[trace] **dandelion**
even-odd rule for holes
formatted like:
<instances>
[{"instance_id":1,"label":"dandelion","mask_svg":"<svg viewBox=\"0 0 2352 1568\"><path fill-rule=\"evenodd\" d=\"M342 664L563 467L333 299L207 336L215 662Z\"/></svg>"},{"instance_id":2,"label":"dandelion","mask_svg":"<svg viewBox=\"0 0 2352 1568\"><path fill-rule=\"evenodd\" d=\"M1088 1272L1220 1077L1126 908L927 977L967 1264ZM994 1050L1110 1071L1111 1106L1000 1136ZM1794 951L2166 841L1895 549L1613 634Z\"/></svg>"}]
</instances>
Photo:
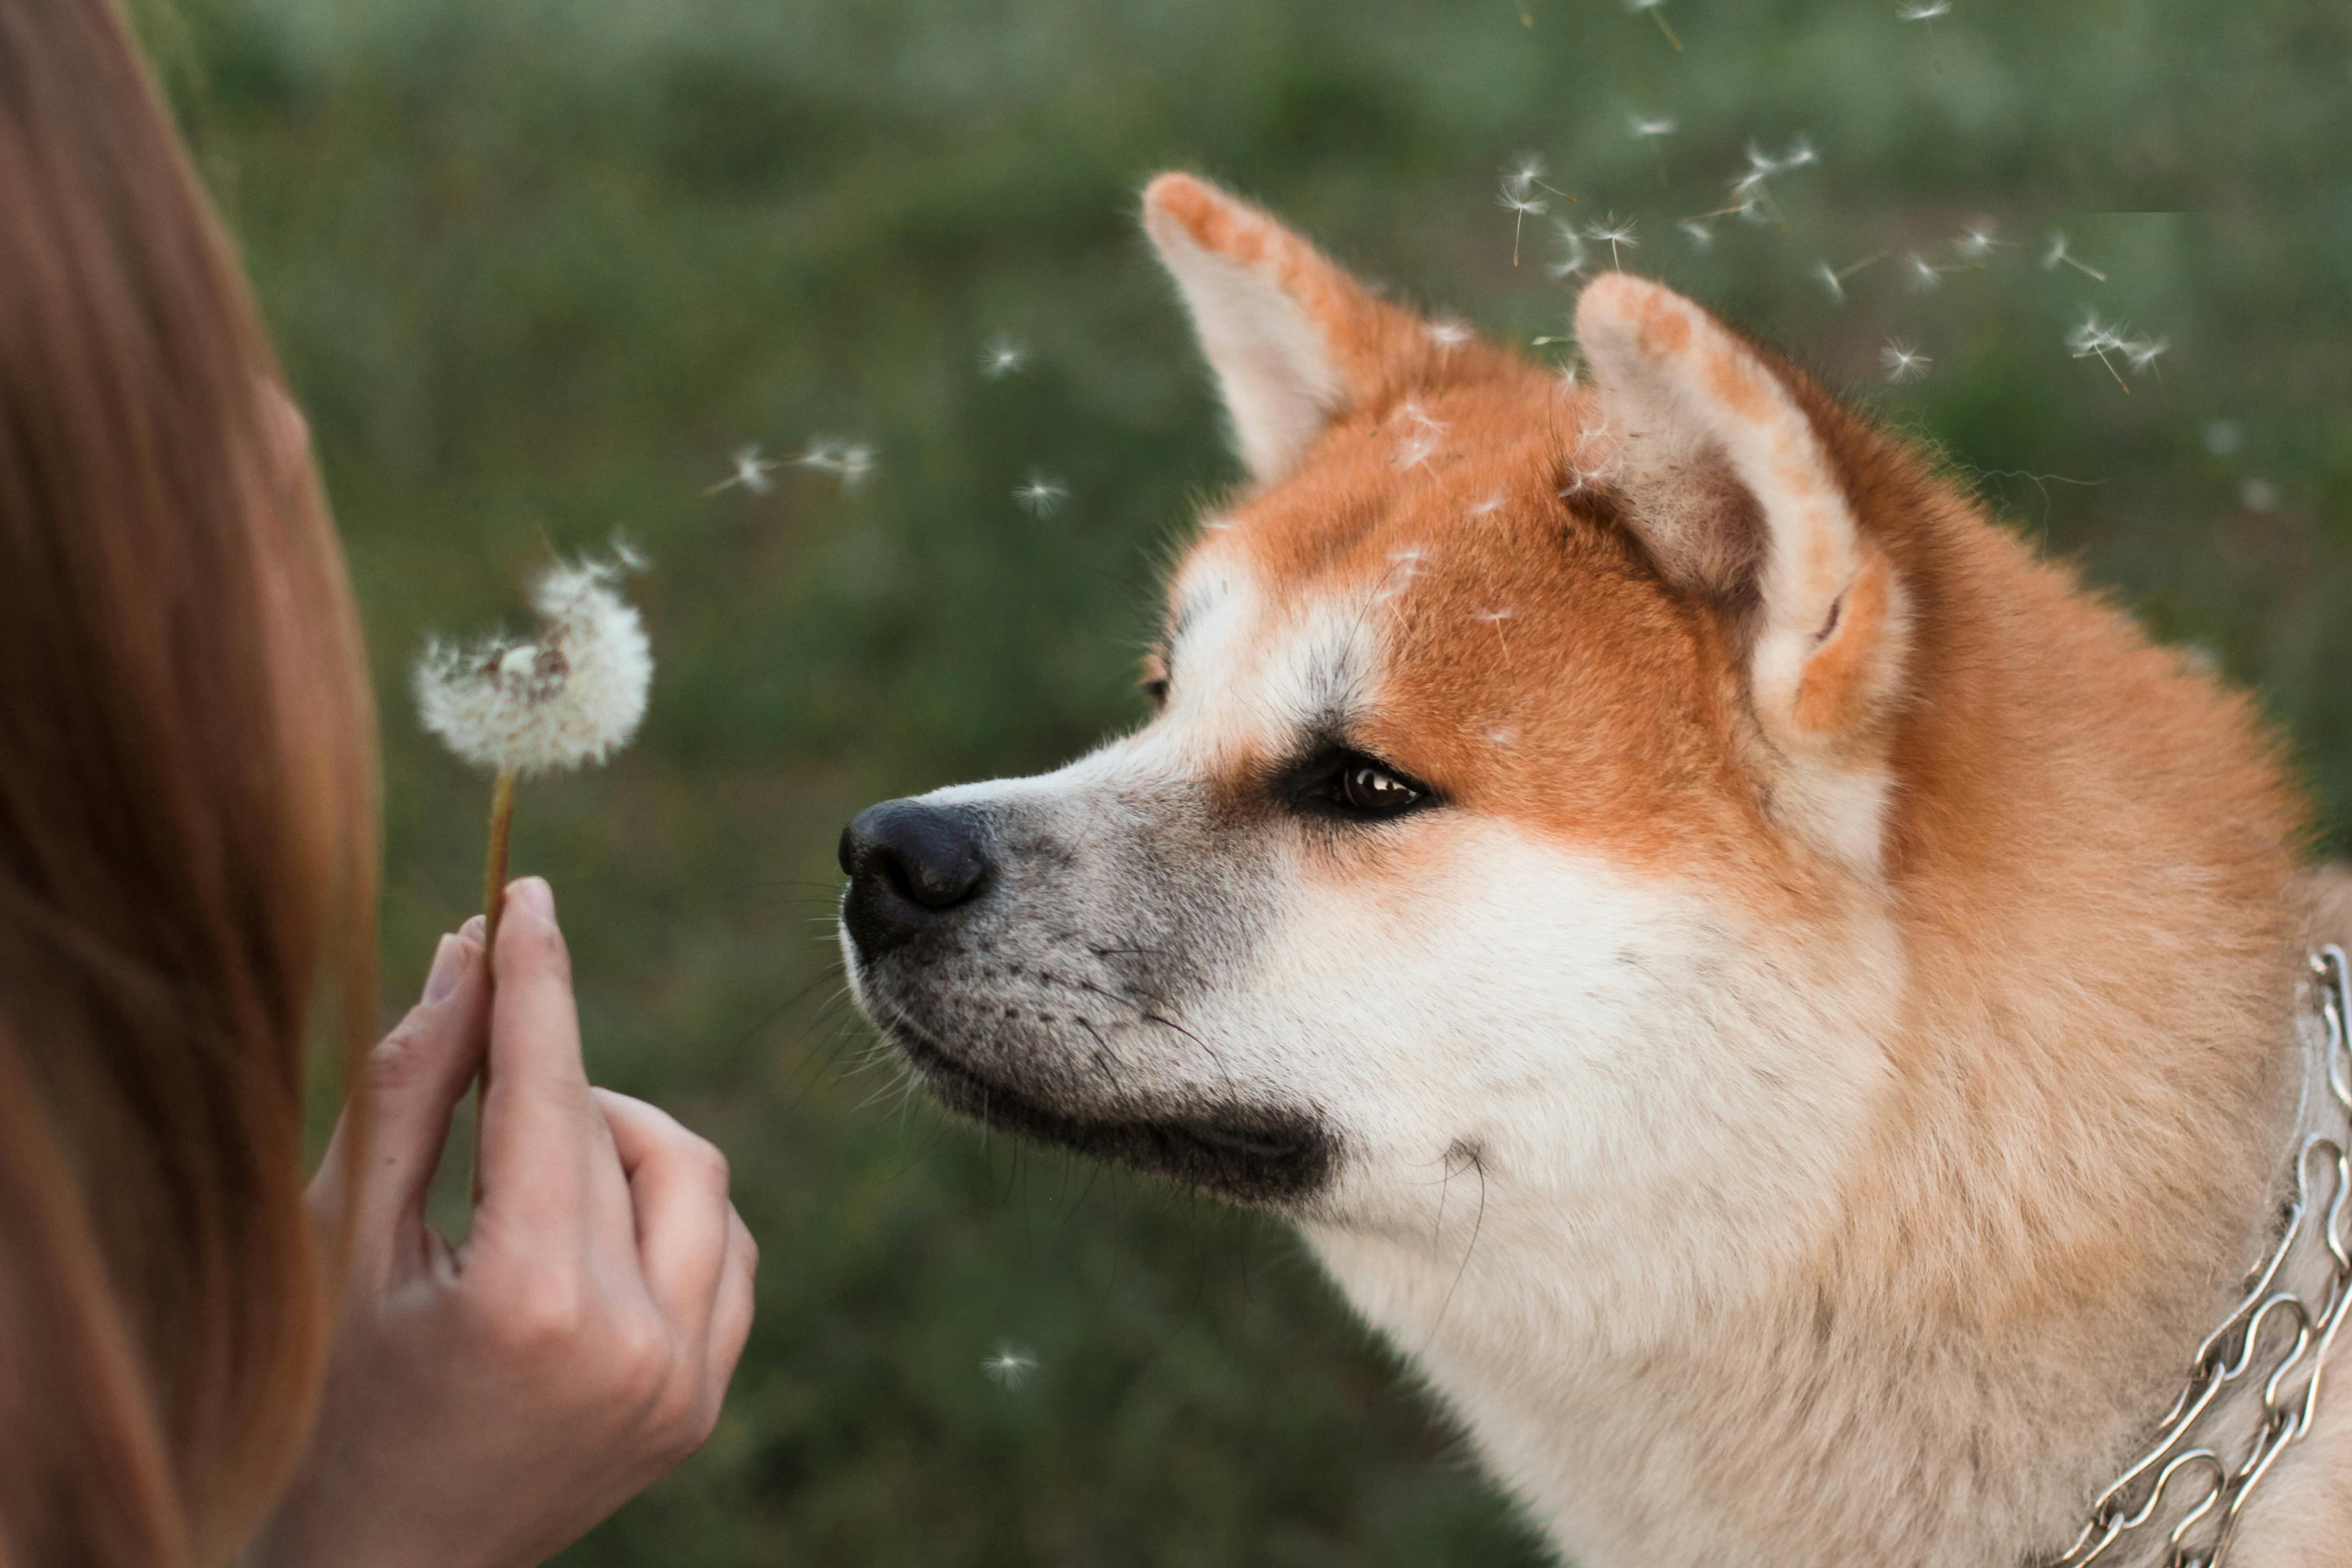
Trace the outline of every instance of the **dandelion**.
<instances>
[{"instance_id":1,"label":"dandelion","mask_svg":"<svg viewBox=\"0 0 2352 1568\"><path fill-rule=\"evenodd\" d=\"M2045 271L2053 270L2062 264L2072 267L2103 284L2108 280L2105 274L2089 266L2072 255L2067 236L2063 231L2052 230L2048 237L2048 247L2040 263L2041 268Z\"/></svg>"},{"instance_id":2,"label":"dandelion","mask_svg":"<svg viewBox=\"0 0 2352 1568\"><path fill-rule=\"evenodd\" d=\"M1507 178L1497 195L1498 205L1515 213L1513 265L1516 268L1519 262L1520 240L1526 216L1544 216L1549 210L1548 202L1531 194L1529 185L1516 185Z\"/></svg>"},{"instance_id":3,"label":"dandelion","mask_svg":"<svg viewBox=\"0 0 2352 1568\"><path fill-rule=\"evenodd\" d=\"M1000 1343L995 1352L982 1360L980 1367L991 1380L1008 1391L1017 1390L1037 1369L1038 1362L1033 1354L1006 1343Z\"/></svg>"},{"instance_id":4,"label":"dandelion","mask_svg":"<svg viewBox=\"0 0 2352 1568\"><path fill-rule=\"evenodd\" d=\"M1436 320L1425 324L1423 328L1424 336L1444 352L1450 353L1470 342L1475 333L1466 322L1449 317Z\"/></svg>"},{"instance_id":5,"label":"dandelion","mask_svg":"<svg viewBox=\"0 0 2352 1568\"><path fill-rule=\"evenodd\" d=\"M749 444L738 449L732 456L733 471L729 477L709 487L704 492L706 496L718 494L727 489L739 487L754 495L765 496L773 489L773 481L770 476L779 465L776 461L764 458L760 445Z\"/></svg>"},{"instance_id":6,"label":"dandelion","mask_svg":"<svg viewBox=\"0 0 2352 1568\"><path fill-rule=\"evenodd\" d=\"M988 341L982 350L979 362L982 374L989 380L997 380L1018 373L1025 368L1030 357L1030 350L1024 342L1007 334L998 334Z\"/></svg>"},{"instance_id":7,"label":"dandelion","mask_svg":"<svg viewBox=\"0 0 2352 1568\"><path fill-rule=\"evenodd\" d=\"M1676 226L1688 237L1695 247L1704 251L1711 248L1714 239L1712 225L1706 217L1690 217L1679 221Z\"/></svg>"},{"instance_id":8,"label":"dandelion","mask_svg":"<svg viewBox=\"0 0 2352 1568\"><path fill-rule=\"evenodd\" d=\"M1612 247L1612 268L1621 267L1620 247L1638 247L1639 241L1634 237L1635 220L1630 218L1620 221L1612 211L1603 223L1594 225L1588 232L1591 238L1597 243L1607 243Z\"/></svg>"},{"instance_id":9,"label":"dandelion","mask_svg":"<svg viewBox=\"0 0 2352 1568\"><path fill-rule=\"evenodd\" d=\"M1041 519L1050 517L1068 496L1067 487L1049 477L1033 470L1024 483L1013 489L1013 498L1024 510Z\"/></svg>"},{"instance_id":10,"label":"dandelion","mask_svg":"<svg viewBox=\"0 0 2352 1568\"><path fill-rule=\"evenodd\" d=\"M1933 360L1912 346L1898 340L1890 340L1881 350L1880 362L1891 381L1899 384L1917 380L1926 374L1932 364Z\"/></svg>"},{"instance_id":11,"label":"dandelion","mask_svg":"<svg viewBox=\"0 0 2352 1568\"><path fill-rule=\"evenodd\" d=\"M486 952L493 953L505 883L514 787L518 779L600 763L632 739L644 715L652 667L649 647L638 613L614 591L620 576L644 563L623 544L610 560L559 565L541 574L529 599L541 625L528 640L495 636L464 646L431 641L415 668L414 689L423 724L465 762L492 772L495 777L485 879Z\"/></svg>"},{"instance_id":12,"label":"dandelion","mask_svg":"<svg viewBox=\"0 0 2352 1568\"><path fill-rule=\"evenodd\" d=\"M1905 264L1910 277L1911 286L1916 292L1926 292L1939 289L1943 280L1942 270L1917 251L1907 253Z\"/></svg>"},{"instance_id":13,"label":"dandelion","mask_svg":"<svg viewBox=\"0 0 2352 1568\"><path fill-rule=\"evenodd\" d=\"M1665 19L1662 9L1664 0L1627 0L1629 9L1637 13L1645 12L1651 14L1666 39L1677 53L1685 52L1683 44Z\"/></svg>"},{"instance_id":14,"label":"dandelion","mask_svg":"<svg viewBox=\"0 0 2352 1568\"><path fill-rule=\"evenodd\" d=\"M805 450L790 460L795 466L836 475L845 493L855 493L873 473L877 452L871 445L814 436Z\"/></svg>"},{"instance_id":15,"label":"dandelion","mask_svg":"<svg viewBox=\"0 0 2352 1568\"><path fill-rule=\"evenodd\" d=\"M1540 182L1547 171L1547 164L1539 153L1525 153L1518 155L1512 166L1504 173L1503 183L1507 193L1513 195L1525 195Z\"/></svg>"}]
</instances>

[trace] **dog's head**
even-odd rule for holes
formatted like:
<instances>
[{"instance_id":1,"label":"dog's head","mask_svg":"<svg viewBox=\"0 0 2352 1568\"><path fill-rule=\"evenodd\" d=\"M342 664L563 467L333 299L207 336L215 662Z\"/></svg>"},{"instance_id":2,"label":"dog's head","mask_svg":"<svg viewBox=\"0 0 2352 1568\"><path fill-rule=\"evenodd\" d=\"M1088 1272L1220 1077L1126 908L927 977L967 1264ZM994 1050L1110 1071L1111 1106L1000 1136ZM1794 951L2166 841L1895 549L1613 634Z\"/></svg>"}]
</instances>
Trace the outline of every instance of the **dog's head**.
<instances>
[{"instance_id":1,"label":"dog's head","mask_svg":"<svg viewBox=\"0 0 2352 1568\"><path fill-rule=\"evenodd\" d=\"M1789 1204L1885 1076L1863 1036L1887 1004L1880 874L1895 724L1912 623L1906 581L1860 501L1875 441L1803 379L1664 287L1612 273L1585 289L1576 316L1590 374L1569 380L1377 297L1266 216L1191 176L1166 175L1145 194L1145 224L1194 316L1251 482L1210 513L1172 578L1148 725L1052 774L946 789L869 808L844 835L845 941L856 997L942 1100L987 1121L1367 1234L1426 1227L1455 1176L1549 1194L1547 1224L1723 1222L1738 1201Z\"/></svg>"}]
</instances>

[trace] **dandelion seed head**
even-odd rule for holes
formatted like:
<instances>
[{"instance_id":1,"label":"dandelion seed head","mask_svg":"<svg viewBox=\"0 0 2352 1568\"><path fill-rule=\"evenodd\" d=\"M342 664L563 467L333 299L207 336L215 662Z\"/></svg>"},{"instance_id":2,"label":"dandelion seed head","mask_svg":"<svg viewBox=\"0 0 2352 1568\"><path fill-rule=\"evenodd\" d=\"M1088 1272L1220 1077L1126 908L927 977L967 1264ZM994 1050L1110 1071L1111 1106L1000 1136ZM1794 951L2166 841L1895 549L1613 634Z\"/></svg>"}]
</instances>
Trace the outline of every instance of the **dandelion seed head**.
<instances>
[{"instance_id":1,"label":"dandelion seed head","mask_svg":"<svg viewBox=\"0 0 2352 1568\"><path fill-rule=\"evenodd\" d=\"M1507 607L1475 612L1473 618L1483 623L1495 623L1513 618L1516 611Z\"/></svg>"},{"instance_id":2,"label":"dandelion seed head","mask_svg":"<svg viewBox=\"0 0 2352 1568\"><path fill-rule=\"evenodd\" d=\"M1516 739L1516 731L1507 726L1497 726L1485 731L1484 737L1489 743L1501 748L1510 747Z\"/></svg>"},{"instance_id":3,"label":"dandelion seed head","mask_svg":"<svg viewBox=\"0 0 2352 1568\"><path fill-rule=\"evenodd\" d=\"M1626 0L1628 9L1637 13L1658 9L1665 0Z\"/></svg>"},{"instance_id":4,"label":"dandelion seed head","mask_svg":"<svg viewBox=\"0 0 2352 1568\"><path fill-rule=\"evenodd\" d=\"M467 646L431 642L414 670L414 689L422 723L466 763L493 771L530 776L601 762L633 738L645 712L652 668L649 644L637 612L614 591L619 576L643 563L625 550L612 559L559 565L541 574L529 595L541 626L529 641L492 637Z\"/></svg>"},{"instance_id":5,"label":"dandelion seed head","mask_svg":"<svg viewBox=\"0 0 2352 1568\"><path fill-rule=\"evenodd\" d=\"M1470 509L1470 516L1486 516L1496 511L1505 504L1506 497L1504 491L1496 490Z\"/></svg>"},{"instance_id":6,"label":"dandelion seed head","mask_svg":"<svg viewBox=\"0 0 2352 1568\"><path fill-rule=\"evenodd\" d=\"M1040 518L1050 517L1069 494L1066 486L1048 476L1032 470L1024 483L1013 489L1013 498L1023 509Z\"/></svg>"},{"instance_id":7,"label":"dandelion seed head","mask_svg":"<svg viewBox=\"0 0 2352 1568\"><path fill-rule=\"evenodd\" d=\"M2047 248L2040 262L2042 270L2052 270L2069 259L2069 240L2063 231L2053 229L2047 237Z\"/></svg>"},{"instance_id":8,"label":"dandelion seed head","mask_svg":"<svg viewBox=\"0 0 2352 1568\"><path fill-rule=\"evenodd\" d=\"M1634 236L1636 220L1629 218L1620 221L1612 212L1603 223L1595 224L1590 231L1590 237L1598 242L1632 247L1639 244Z\"/></svg>"},{"instance_id":9,"label":"dandelion seed head","mask_svg":"<svg viewBox=\"0 0 2352 1568\"><path fill-rule=\"evenodd\" d=\"M1898 7L1897 16L1905 22L1925 22L1942 17L1949 13L1952 0L1912 0Z\"/></svg>"},{"instance_id":10,"label":"dandelion seed head","mask_svg":"<svg viewBox=\"0 0 2352 1568\"><path fill-rule=\"evenodd\" d=\"M1696 247L1704 250L1710 249L1715 239L1711 224L1701 218L1688 218L1680 221L1677 226L1691 241Z\"/></svg>"},{"instance_id":11,"label":"dandelion seed head","mask_svg":"<svg viewBox=\"0 0 2352 1568\"><path fill-rule=\"evenodd\" d=\"M1842 303L1845 300L1846 295L1843 281L1835 270L1826 260L1818 263L1814 270L1814 276L1822 282L1833 302Z\"/></svg>"},{"instance_id":12,"label":"dandelion seed head","mask_svg":"<svg viewBox=\"0 0 2352 1568\"><path fill-rule=\"evenodd\" d=\"M1880 362L1890 381L1900 384L1915 381L1924 376L1932 365L1933 360L1912 346L1898 340L1890 340L1881 350Z\"/></svg>"},{"instance_id":13,"label":"dandelion seed head","mask_svg":"<svg viewBox=\"0 0 2352 1568\"><path fill-rule=\"evenodd\" d=\"M1026 345L1010 335L1000 334L989 340L980 354L980 367L983 375L992 381L1021 372L1027 365L1031 352Z\"/></svg>"},{"instance_id":14,"label":"dandelion seed head","mask_svg":"<svg viewBox=\"0 0 2352 1568\"><path fill-rule=\"evenodd\" d=\"M1037 1368L1038 1363L1034 1355L1009 1344L1000 1343L996 1351L980 1363L984 1374L1008 1391L1018 1389Z\"/></svg>"},{"instance_id":15,"label":"dandelion seed head","mask_svg":"<svg viewBox=\"0 0 2352 1568\"><path fill-rule=\"evenodd\" d=\"M2240 486L2240 500L2245 510L2260 514L2266 514L2275 510L2280 501L2280 492L2274 485L2262 479L2248 478Z\"/></svg>"},{"instance_id":16,"label":"dandelion seed head","mask_svg":"<svg viewBox=\"0 0 2352 1568\"><path fill-rule=\"evenodd\" d=\"M1905 264L1909 273L1911 287L1915 291L1927 292L1941 288L1943 280L1942 272L1917 251L1906 254Z\"/></svg>"},{"instance_id":17,"label":"dandelion seed head","mask_svg":"<svg viewBox=\"0 0 2352 1568\"><path fill-rule=\"evenodd\" d=\"M1634 114L1630 117L1630 132L1635 139L1651 139L1675 134L1678 129L1678 121L1673 117L1649 117Z\"/></svg>"}]
</instances>

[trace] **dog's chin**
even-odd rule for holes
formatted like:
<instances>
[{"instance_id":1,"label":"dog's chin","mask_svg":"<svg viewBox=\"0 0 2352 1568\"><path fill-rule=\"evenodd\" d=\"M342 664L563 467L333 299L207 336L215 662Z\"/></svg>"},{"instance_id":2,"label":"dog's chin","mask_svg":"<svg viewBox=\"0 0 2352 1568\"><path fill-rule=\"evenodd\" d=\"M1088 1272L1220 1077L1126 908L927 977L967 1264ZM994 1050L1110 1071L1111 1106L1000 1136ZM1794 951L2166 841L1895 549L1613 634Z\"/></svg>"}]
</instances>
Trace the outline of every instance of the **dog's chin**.
<instances>
[{"instance_id":1,"label":"dog's chin","mask_svg":"<svg viewBox=\"0 0 2352 1568\"><path fill-rule=\"evenodd\" d=\"M1129 1117L1061 1110L1037 1094L981 1074L899 1019L883 1026L933 1096L949 1109L999 1129L1162 1176L1248 1207L1297 1210L1328 1186L1338 1162L1337 1140L1311 1115L1271 1108L1233 1108Z\"/></svg>"}]
</instances>

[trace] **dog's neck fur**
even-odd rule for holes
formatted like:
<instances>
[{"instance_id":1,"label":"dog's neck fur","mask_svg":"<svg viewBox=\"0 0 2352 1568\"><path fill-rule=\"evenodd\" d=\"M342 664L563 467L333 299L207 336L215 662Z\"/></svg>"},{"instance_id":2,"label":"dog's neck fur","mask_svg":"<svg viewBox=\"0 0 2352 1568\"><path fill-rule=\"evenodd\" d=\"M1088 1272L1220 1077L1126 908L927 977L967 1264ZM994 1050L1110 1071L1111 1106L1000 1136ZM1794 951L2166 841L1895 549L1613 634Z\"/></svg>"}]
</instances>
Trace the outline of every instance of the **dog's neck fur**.
<instances>
[{"instance_id":1,"label":"dog's neck fur","mask_svg":"<svg viewBox=\"0 0 2352 1568\"><path fill-rule=\"evenodd\" d=\"M1740 1271L1693 1258L1699 1290L1649 1294L1574 1260L1591 1243L1569 1195L1482 1167L1485 1247L1309 1224L1309 1240L1360 1309L1418 1364L1492 1467L1572 1559L1591 1568L1795 1563L2005 1567L2066 1546L2094 1499L2178 1393L2197 1342L2228 1309L2273 1218L2303 1060L2293 1021L2297 931L2287 897L2289 817L2273 762L2247 712L2023 548L1953 502L1901 543L1906 572L1927 587L1927 682L1912 709L1883 900L1853 916L1856 936L1895 943L1906 987L1893 1009L1822 1049L1877 1053L1893 1082L1822 1227L1774 1253L1801 1262ZM1685 1245L1654 1234L1623 1236L1628 1250Z\"/></svg>"}]
</instances>

